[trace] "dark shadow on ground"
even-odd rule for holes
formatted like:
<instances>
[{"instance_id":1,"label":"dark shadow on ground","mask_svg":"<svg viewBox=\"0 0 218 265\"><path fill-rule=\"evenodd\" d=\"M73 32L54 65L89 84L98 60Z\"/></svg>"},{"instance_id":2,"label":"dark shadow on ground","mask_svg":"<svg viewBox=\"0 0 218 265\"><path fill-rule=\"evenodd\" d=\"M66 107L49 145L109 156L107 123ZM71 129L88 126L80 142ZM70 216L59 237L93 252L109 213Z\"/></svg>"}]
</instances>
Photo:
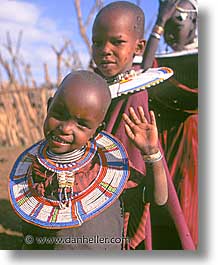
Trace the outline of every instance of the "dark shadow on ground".
<instances>
[{"instance_id":1,"label":"dark shadow on ground","mask_svg":"<svg viewBox=\"0 0 218 265\"><path fill-rule=\"evenodd\" d=\"M14 212L9 201L5 199L1 199L0 202L0 249L5 250L17 250L21 249L22 241L23 241L21 231L21 220Z\"/></svg>"}]
</instances>

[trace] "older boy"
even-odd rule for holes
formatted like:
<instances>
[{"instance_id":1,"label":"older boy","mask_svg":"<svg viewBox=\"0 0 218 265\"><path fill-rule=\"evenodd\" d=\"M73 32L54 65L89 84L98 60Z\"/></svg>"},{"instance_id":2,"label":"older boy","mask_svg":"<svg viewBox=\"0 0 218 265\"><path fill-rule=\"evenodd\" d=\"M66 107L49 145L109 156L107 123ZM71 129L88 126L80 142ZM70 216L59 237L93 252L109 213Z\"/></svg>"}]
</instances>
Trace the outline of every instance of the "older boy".
<instances>
[{"instance_id":1,"label":"older boy","mask_svg":"<svg viewBox=\"0 0 218 265\"><path fill-rule=\"evenodd\" d=\"M124 1L118 1L105 6L97 15L95 19L92 32L93 48L93 57L94 61L97 66L96 72L105 78L110 83L120 80L120 76L127 74L131 71L134 56L143 54L146 42L143 37L144 33L144 13L139 7L132 3ZM147 90L133 94L113 99L106 117L106 130L114 135L121 140L127 151L130 160L138 173L135 185L139 187L137 191L133 192L129 188L129 193L135 194L131 198L136 199L137 195L139 200L144 200L144 192L146 188L143 188L145 179L142 177L146 175L146 182L149 181L149 174L157 168L168 173L168 184L169 194L168 207L178 231L183 249L194 249L194 245L190 236L184 217L181 213L181 208L172 182L165 161L160 160L150 163L144 160L141 153L129 139L126 135L127 130L122 114L123 112L128 113L132 113L131 106L135 109L140 105L146 118L149 122L150 118L148 107L148 97ZM126 221L125 226L128 227L127 235L132 238L129 246L134 249L141 248L143 244L146 249L152 249L151 231L149 213L149 204L145 203L144 208L141 212L131 204L134 200L130 199L126 195L127 205L131 205L126 210ZM155 157L160 151L158 148L148 150L148 154ZM160 239L163 242L168 240ZM139 122L133 118L134 121Z\"/></svg>"}]
</instances>

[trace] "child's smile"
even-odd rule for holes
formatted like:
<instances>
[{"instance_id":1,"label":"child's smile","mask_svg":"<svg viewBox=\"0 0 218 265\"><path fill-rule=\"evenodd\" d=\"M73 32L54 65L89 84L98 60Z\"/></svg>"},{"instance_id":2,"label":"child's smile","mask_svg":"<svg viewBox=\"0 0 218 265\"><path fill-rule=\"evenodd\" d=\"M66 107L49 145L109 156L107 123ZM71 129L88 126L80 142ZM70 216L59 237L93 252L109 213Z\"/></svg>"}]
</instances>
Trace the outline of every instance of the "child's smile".
<instances>
[{"instance_id":1,"label":"child's smile","mask_svg":"<svg viewBox=\"0 0 218 265\"><path fill-rule=\"evenodd\" d=\"M73 135L64 135L59 129L55 129L55 130L48 133L46 137L48 141L49 145L49 149L54 152L59 153L59 152L62 153L62 152L64 153L69 151L72 149L74 149L74 146Z\"/></svg>"},{"instance_id":2,"label":"child's smile","mask_svg":"<svg viewBox=\"0 0 218 265\"><path fill-rule=\"evenodd\" d=\"M57 135L53 135L48 139L53 142L53 144L58 146L69 145L73 144L73 141L67 141L63 139L64 138Z\"/></svg>"}]
</instances>

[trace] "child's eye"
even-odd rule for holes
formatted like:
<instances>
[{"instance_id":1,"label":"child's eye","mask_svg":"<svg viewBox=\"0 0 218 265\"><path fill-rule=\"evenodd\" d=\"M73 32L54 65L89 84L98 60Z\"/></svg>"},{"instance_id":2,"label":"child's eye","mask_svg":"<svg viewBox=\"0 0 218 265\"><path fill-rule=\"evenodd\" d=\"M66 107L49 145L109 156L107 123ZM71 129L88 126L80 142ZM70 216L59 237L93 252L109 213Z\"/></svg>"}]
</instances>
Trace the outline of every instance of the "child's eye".
<instances>
[{"instance_id":1,"label":"child's eye","mask_svg":"<svg viewBox=\"0 0 218 265\"><path fill-rule=\"evenodd\" d=\"M118 39L114 39L112 42L113 44L117 46L122 44L126 42L126 41Z\"/></svg>"},{"instance_id":2,"label":"child's eye","mask_svg":"<svg viewBox=\"0 0 218 265\"><path fill-rule=\"evenodd\" d=\"M69 116L67 112L58 108L58 110L55 109L51 110L51 116L55 118L56 119L64 121L69 119Z\"/></svg>"},{"instance_id":3,"label":"child's eye","mask_svg":"<svg viewBox=\"0 0 218 265\"><path fill-rule=\"evenodd\" d=\"M102 43L101 41L97 40L93 40L92 42L95 47L100 47Z\"/></svg>"},{"instance_id":4,"label":"child's eye","mask_svg":"<svg viewBox=\"0 0 218 265\"><path fill-rule=\"evenodd\" d=\"M68 120L68 115L65 114L67 113L63 113L57 112L55 114L54 112L52 116L57 119L60 120L64 121Z\"/></svg>"},{"instance_id":5,"label":"child's eye","mask_svg":"<svg viewBox=\"0 0 218 265\"><path fill-rule=\"evenodd\" d=\"M86 121L82 120L77 120L77 123L79 127L83 129L88 128L89 128L89 127Z\"/></svg>"}]
</instances>

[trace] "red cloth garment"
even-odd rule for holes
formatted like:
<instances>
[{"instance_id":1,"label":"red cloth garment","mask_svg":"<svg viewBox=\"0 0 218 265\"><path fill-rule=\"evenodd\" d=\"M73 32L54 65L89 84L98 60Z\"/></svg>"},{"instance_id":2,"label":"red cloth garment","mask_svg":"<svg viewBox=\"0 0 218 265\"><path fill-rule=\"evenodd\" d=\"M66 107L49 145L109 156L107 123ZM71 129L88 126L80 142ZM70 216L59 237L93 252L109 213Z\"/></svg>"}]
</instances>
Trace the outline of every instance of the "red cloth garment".
<instances>
[{"instance_id":1,"label":"red cloth garment","mask_svg":"<svg viewBox=\"0 0 218 265\"><path fill-rule=\"evenodd\" d=\"M187 223L192 237L196 247L198 243L198 116L197 114L189 116L189 117L177 127L174 128L169 131L164 131L161 136L163 145L165 149L165 153L167 154L167 159L171 175L177 191L182 209Z\"/></svg>"},{"instance_id":2,"label":"red cloth garment","mask_svg":"<svg viewBox=\"0 0 218 265\"><path fill-rule=\"evenodd\" d=\"M181 56L177 56L158 58L155 62L155 66L167 66L173 68L175 74L170 80L160 85L149 90L149 108L154 110L157 118L157 123L160 134L160 141L164 151L171 177L175 186L179 199L184 216L194 243L196 248L198 244L198 87L198 53L191 53Z\"/></svg>"},{"instance_id":3,"label":"red cloth garment","mask_svg":"<svg viewBox=\"0 0 218 265\"><path fill-rule=\"evenodd\" d=\"M184 130L183 137L181 141L184 149L183 151L178 152L178 156L181 155L181 161L183 161L181 166L182 170L182 174L183 178L179 186L179 188L181 195L180 199L182 208L190 230L194 242L197 247L198 239L198 163L197 165L198 159L198 115L192 115L185 121L184 126ZM175 177L178 174L174 173Z\"/></svg>"},{"instance_id":4,"label":"red cloth garment","mask_svg":"<svg viewBox=\"0 0 218 265\"><path fill-rule=\"evenodd\" d=\"M144 110L146 118L150 120L149 116L148 107L148 95L147 91L142 91L140 92L114 99L112 102L105 120L106 122L106 130L111 133L115 136L122 141L127 151L130 160L132 164L135 168L137 172L140 172L142 178L146 179L146 173L145 162L144 162L140 152L129 140L125 132L124 125L122 118L122 113L129 113L128 110L131 105L136 111L138 106L142 106ZM195 248L186 223L177 195L175 188L169 173L166 161L164 161L166 173L167 173L169 196L168 201L163 210L167 212L176 228L181 244L181 249L194 250ZM140 248L140 244L144 241L144 246L146 250L156 249L155 245L152 246L152 237L154 236L154 232L152 224L154 218L157 219L161 219L158 215L158 209L156 216L152 216L150 221L150 213L148 210L148 206L145 206L146 211L142 213L142 217L146 217L147 221L143 223L143 219L136 224L139 230L135 229L134 231L137 236L132 235L134 246L132 244L132 248L135 249ZM163 245L167 242L168 238L166 238L167 234L162 235L158 233L158 242L163 243L162 248L167 247ZM128 229L131 230L131 224L129 224ZM139 233L141 237L141 241L138 237ZM131 213L128 219L131 220ZM168 226L168 222L165 225L166 228ZM145 229L141 229L144 224ZM130 187L127 191L131 191ZM135 221L131 223L134 225ZM142 197L142 191L141 194Z\"/></svg>"}]
</instances>

